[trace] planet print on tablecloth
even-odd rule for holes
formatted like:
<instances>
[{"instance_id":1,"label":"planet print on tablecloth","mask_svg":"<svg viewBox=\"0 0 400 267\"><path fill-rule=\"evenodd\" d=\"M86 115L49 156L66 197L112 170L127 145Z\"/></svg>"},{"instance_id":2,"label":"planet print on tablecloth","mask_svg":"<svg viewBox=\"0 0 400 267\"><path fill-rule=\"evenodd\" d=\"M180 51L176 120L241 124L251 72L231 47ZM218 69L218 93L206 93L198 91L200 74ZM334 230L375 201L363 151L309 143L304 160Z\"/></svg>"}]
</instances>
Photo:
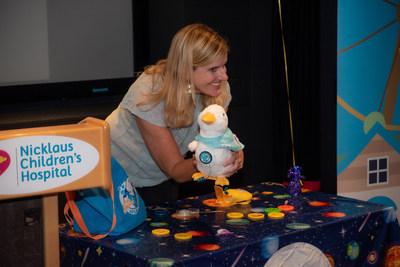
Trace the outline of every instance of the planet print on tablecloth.
<instances>
[{"instance_id":1,"label":"planet print on tablecloth","mask_svg":"<svg viewBox=\"0 0 400 267\"><path fill-rule=\"evenodd\" d=\"M303 242L296 242L289 245L285 246L281 248L273 254L265 264L264 267L289 266L296 266L319 267L331 267L328 259L322 251L317 247L311 244Z\"/></svg>"},{"instance_id":2,"label":"planet print on tablecloth","mask_svg":"<svg viewBox=\"0 0 400 267\"><path fill-rule=\"evenodd\" d=\"M115 243L119 245L125 246L129 246L136 245L140 242L140 239L134 238L124 238L120 239L117 239Z\"/></svg>"},{"instance_id":3,"label":"planet print on tablecloth","mask_svg":"<svg viewBox=\"0 0 400 267\"><path fill-rule=\"evenodd\" d=\"M346 253L349 258L349 259L353 260L357 259L360 253L360 246L356 241L352 241L347 244L347 248Z\"/></svg>"},{"instance_id":4,"label":"planet print on tablecloth","mask_svg":"<svg viewBox=\"0 0 400 267\"><path fill-rule=\"evenodd\" d=\"M387 251L384 264L384 267L396 267L400 266L400 245L392 245Z\"/></svg>"},{"instance_id":5,"label":"planet print on tablecloth","mask_svg":"<svg viewBox=\"0 0 400 267\"><path fill-rule=\"evenodd\" d=\"M288 229L297 230L302 230L307 229L311 227L309 224L303 223L288 223L290 224L286 224L286 226Z\"/></svg>"},{"instance_id":6,"label":"planet print on tablecloth","mask_svg":"<svg viewBox=\"0 0 400 267\"><path fill-rule=\"evenodd\" d=\"M173 259L167 258L152 258L154 259L150 259L149 262L150 267L166 267L173 266L175 262Z\"/></svg>"},{"instance_id":7,"label":"planet print on tablecloth","mask_svg":"<svg viewBox=\"0 0 400 267\"><path fill-rule=\"evenodd\" d=\"M332 255L328 253L324 253L328 260L330 264L330 267L334 267L335 266L335 262L333 257Z\"/></svg>"},{"instance_id":8,"label":"planet print on tablecloth","mask_svg":"<svg viewBox=\"0 0 400 267\"><path fill-rule=\"evenodd\" d=\"M371 251L368 253L367 260L369 264L375 264L377 261L378 257L378 253L374 250L375 251Z\"/></svg>"},{"instance_id":9,"label":"planet print on tablecloth","mask_svg":"<svg viewBox=\"0 0 400 267\"><path fill-rule=\"evenodd\" d=\"M262 239L261 246L261 254L265 260L271 257L279 248L279 236L275 235L271 235L273 236L266 236L266 237Z\"/></svg>"},{"instance_id":10,"label":"planet print on tablecloth","mask_svg":"<svg viewBox=\"0 0 400 267\"><path fill-rule=\"evenodd\" d=\"M279 194L281 195L278 195L272 196L276 199L288 199L292 197L288 194Z\"/></svg>"},{"instance_id":11,"label":"planet print on tablecloth","mask_svg":"<svg viewBox=\"0 0 400 267\"><path fill-rule=\"evenodd\" d=\"M155 227L164 227L168 226L168 223L166 222L152 222L151 221L150 226Z\"/></svg>"}]
</instances>

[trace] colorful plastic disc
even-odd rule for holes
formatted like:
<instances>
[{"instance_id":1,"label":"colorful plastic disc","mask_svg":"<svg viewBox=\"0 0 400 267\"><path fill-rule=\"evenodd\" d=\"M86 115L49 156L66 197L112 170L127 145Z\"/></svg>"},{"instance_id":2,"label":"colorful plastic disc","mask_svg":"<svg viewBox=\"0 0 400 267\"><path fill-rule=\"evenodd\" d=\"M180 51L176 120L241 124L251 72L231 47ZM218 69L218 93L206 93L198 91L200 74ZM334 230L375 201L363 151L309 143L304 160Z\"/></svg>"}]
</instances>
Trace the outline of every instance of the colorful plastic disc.
<instances>
[{"instance_id":1,"label":"colorful plastic disc","mask_svg":"<svg viewBox=\"0 0 400 267\"><path fill-rule=\"evenodd\" d=\"M266 214L273 212L280 212L282 211L278 208L277 208L269 207L271 208L267 208L263 211L265 211L265 213L268 213Z\"/></svg>"},{"instance_id":2,"label":"colorful plastic disc","mask_svg":"<svg viewBox=\"0 0 400 267\"><path fill-rule=\"evenodd\" d=\"M268 217L272 219L280 219L284 218L285 214L284 216L284 213L280 212L270 212L269 214L268 212Z\"/></svg>"},{"instance_id":3,"label":"colorful plastic disc","mask_svg":"<svg viewBox=\"0 0 400 267\"><path fill-rule=\"evenodd\" d=\"M156 228L158 229L153 229L152 232L153 235L160 237L164 237L169 235L170 234L170 230L169 229L161 228Z\"/></svg>"},{"instance_id":4,"label":"colorful plastic disc","mask_svg":"<svg viewBox=\"0 0 400 267\"><path fill-rule=\"evenodd\" d=\"M202 231L195 231L191 230L191 231L186 232L192 235L192 237L200 237L209 235L208 232Z\"/></svg>"},{"instance_id":5,"label":"colorful plastic disc","mask_svg":"<svg viewBox=\"0 0 400 267\"><path fill-rule=\"evenodd\" d=\"M174 236L175 239L179 241L184 241L192 239L192 234L188 232L184 232L186 233L176 233Z\"/></svg>"},{"instance_id":6,"label":"colorful plastic disc","mask_svg":"<svg viewBox=\"0 0 400 267\"><path fill-rule=\"evenodd\" d=\"M274 193L270 191L264 191L260 193L264 195L270 195Z\"/></svg>"},{"instance_id":7,"label":"colorful plastic disc","mask_svg":"<svg viewBox=\"0 0 400 267\"><path fill-rule=\"evenodd\" d=\"M227 207L232 206L236 204L235 202L218 202L217 199L213 198L215 199L204 199L202 203L207 206L212 207Z\"/></svg>"},{"instance_id":8,"label":"colorful plastic disc","mask_svg":"<svg viewBox=\"0 0 400 267\"><path fill-rule=\"evenodd\" d=\"M279 205L278 208L282 211L287 212L292 211L294 210L294 206L290 205Z\"/></svg>"},{"instance_id":9,"label":"colorful plastic disc","mask_svg":"<svg viewBox=\"0 0 400 267\"><path fill-rule=\"evenodd\" d=\"M244 214L240 212L229 212L228 214L227 212L227 217L230 219L240 219L244 217Z\"/></svg>"},{"instance_id":10,"label":"colorful plastic disc","mask_svg":"<svg viewBox=\"0 0 400 267\"><path fill-rule=\"evenodd\" d=\"M199 250L210 251L214 251L220 249L220 246L217 244L212 244L206 243L208 244L199 244L194 247L195 249Z\"/></svg>"},{"instance_id":11,"label":"colorful plastic disc","mask_svg":"<svg viewBox=\"0 0 400 267\"><path fill-rule=\"evenodd\" d=\"M345 213L341 212L326 212L322 214L325 217L331 217L338 218L345 217L346 215Z\"/></svg>"},{"instance_id":12,"label":"colorful plastic disc","mask_svg":"<svg viewBox=\"0 0 400 267\"><path fill-rule=\"evenodd\" d=\"M328 202L318 201L311 201L308 203L310 206L317 207L328 206L329 204Z\"/></svg>"},{"instance_id":13,"label":"colorful plastic disc","mask_svg":"<svg viewBox=\"0 0 400 267\"><path fill-rule=\"evenodd\" d=\"M263 213L259 213L255 212L256 213L250 213L247 215L250 220L256 221L263 220L265 216Z\"/></svg>"}]
</instances>

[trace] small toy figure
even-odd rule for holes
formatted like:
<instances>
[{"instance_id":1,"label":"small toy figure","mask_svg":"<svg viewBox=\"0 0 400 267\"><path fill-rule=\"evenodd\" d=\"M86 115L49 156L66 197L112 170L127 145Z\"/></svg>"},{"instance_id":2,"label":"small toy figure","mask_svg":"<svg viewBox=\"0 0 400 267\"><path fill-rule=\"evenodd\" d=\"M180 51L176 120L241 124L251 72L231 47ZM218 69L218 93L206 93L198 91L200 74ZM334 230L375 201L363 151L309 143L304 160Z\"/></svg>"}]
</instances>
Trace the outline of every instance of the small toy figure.
<instances>
[{"instance_id":1,"label":"small toy figure","mask_svg":"<svg viewBox=\"0 0 400 267\"><path fill-rule=\"evenodd\" d=\"M301 167L297 166L293 166L288 172L288 176L289 180L288 189L290 195L295 197L298 196L301 192L302 186L303 184L301 180L305 178L301 175Z\"/></svg>"},{"instance_id":2,"label":"small toy figure","mask_svg":"<svg viewBox=\"0 0 400 267\"><path fill-rule=\"evenodd\" d=\"M245 147L232 132L228 127L228 117L223 107L216 104L214 104L207 107L199 114L198 121L200 129L200 133L196 136L195 140L190 143L188 147L190 151L195 152L195 157L197 161L197 169L200 171L192 175L194 180L200 181L206 179L216 180L214 188L217 199L219 203L237 201L237 200L231 196L229 192L234 196L233 189L228 189L229 185L229 181L226 177L224 163L228 158L232 156L233 151L239 151ZM248 193L246 195L246 201L250 201Z\"/></svg>"}]
</instances>

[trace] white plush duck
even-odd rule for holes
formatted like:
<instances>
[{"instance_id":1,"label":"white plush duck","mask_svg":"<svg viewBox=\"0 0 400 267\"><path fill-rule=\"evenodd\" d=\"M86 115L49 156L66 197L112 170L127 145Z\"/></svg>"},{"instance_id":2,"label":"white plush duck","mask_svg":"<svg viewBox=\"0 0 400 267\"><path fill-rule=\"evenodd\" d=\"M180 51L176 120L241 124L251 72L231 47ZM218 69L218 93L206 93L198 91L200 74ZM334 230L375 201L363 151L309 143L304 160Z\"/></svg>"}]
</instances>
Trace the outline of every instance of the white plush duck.
<instances>
[{"instance_id":1,"label":"white plush duck","mask_svg":"<svg viewBox=\"0 0 400 267\"><path fill-rule=\"evenodd\" d=\"M193 180L206 179L215 180L217 198L221 198L221 187L223 190L224 194L228 194L227 186L229 185L224 164L225 161L232 156L233 151L239 151L245 147L232 132L228 127L228 118L224 108L216 103L205 108L198 116L198 122L200 129L200 133L196 137L188 146L190 151L195 152L195 156L197 163L198 172L193 175Z\"/></svg>"}]
</instances>

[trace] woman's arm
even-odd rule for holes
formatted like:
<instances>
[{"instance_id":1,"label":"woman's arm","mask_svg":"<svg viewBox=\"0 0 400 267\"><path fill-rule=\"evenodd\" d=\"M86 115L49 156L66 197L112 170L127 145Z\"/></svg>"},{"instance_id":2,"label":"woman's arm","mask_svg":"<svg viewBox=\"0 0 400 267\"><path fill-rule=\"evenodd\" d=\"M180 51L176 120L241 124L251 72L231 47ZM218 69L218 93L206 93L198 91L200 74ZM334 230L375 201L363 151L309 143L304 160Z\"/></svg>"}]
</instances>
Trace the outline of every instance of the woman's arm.
<instances>
[{"instance_id":1,"label":"woman's arm","mask_svg":"<svg viewBox=\"0 0 400 267\"><path fill-rule=\"evenodd\" d=\"M154 160L163 172L177 182L180 183L192 180L192 174L196 171L193 159L184 159L180 152L175 140L170 130L166 128L154 125L136 116L136 121L144 141L148 149Z\"/></svg>"}]
</instances>

